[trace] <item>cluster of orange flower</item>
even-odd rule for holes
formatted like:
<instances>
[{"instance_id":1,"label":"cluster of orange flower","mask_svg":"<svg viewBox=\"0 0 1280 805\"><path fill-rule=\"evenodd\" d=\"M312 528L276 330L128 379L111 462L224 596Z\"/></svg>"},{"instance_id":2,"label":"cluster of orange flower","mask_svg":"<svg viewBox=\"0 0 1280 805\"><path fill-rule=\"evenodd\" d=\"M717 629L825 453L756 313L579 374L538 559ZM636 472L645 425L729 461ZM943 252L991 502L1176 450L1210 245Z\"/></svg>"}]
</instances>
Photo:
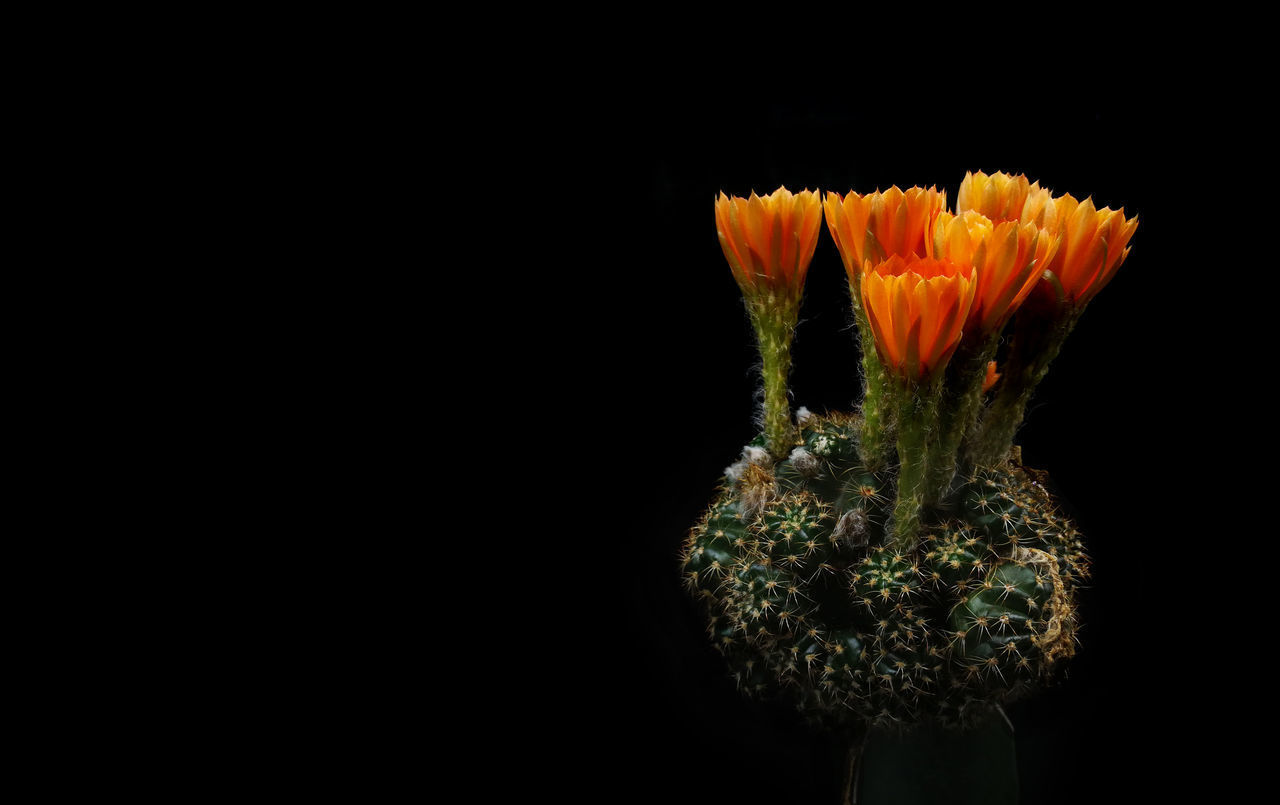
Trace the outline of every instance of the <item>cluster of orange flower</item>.
<instances>
[{"instance_id":1,"label":"cluster of orange flower","mask_svg":"<svg viewBox=\"0 0 1280 805\"><path fill-rule=\"evenodd\" d=\"M1080 202L1068 194L1056 197L1023 175L967 173L959 190L955 214L946 210L946 195L935 188L892 189L864 195L806 191L794 195L784 187L767 196L727 197L721 193L715 204L719 240L741 289L749 297L766 293L798 299L819 235L821 211L842 258L857 304L861 306L885 368L908 383L934 377L945 365L966 331L985 336L1000 330L1030 294L1042 295L1047 304L1078 310L1107 284L1127 255L1138 218L1125 219L1124 210L1096 209L1090 199Z\"/></svg>"}]
</instances>

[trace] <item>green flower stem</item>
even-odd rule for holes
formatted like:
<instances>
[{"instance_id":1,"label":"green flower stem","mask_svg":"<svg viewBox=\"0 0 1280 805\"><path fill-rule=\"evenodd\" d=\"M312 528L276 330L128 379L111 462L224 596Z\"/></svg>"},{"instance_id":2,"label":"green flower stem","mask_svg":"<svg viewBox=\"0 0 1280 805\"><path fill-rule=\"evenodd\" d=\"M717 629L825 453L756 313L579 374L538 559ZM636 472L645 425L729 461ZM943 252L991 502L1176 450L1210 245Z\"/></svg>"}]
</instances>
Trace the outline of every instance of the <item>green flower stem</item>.
<instances>
[{"instance_id":1,"label":"green flower stem","mask_svg":"<svg viewBox=\"0 0 1280 805\"><path fill-rule=\"evenodd\" d=\"M1005 461L1012 446L1014 435L1024 419L1027 405L1035 389L1043 379L1077 321L1082 310L1064 305L1054 313L1046 314L1043 305L1037 309L1022 308L1016 317L1009 359L995 398L985 414L977 437L966 449L972 464L985 466L995 466Z\"/></svg>"},{"instance_id":2,"label":"green flower stem","mask_svg":"<svg viewBox=\"0 0 1280 805\"><path fill-rule=\"evenodd\" d=\"M860 290L850 283L850 287L857 328L859 332L862 367L865 384L862 408L863 422L861 433L861 453L867 467L873 471L883 468L888 462L893 438L892 425L888 414L891 407L889 397L889 381L879 357L866 314L861 302Z\"/></svg>"},{"instance_id":3,"label":"green flower stem","mask_svg":"<svg viewBox=\"0 0 1280 805\"><path fill-rule=\"evenodd\" d=\"M764 409L763 424L767 450L776 460L788 455L792 448L795 436L791 415L787 381L791 363L791 344L798 315L798 302L779 301L774 296L748 300L748 309L757 338L762 361L762 377L764 389Z\"/></svg>"},{"instance_id":4,"label":"green flower stem","mask_svg":"<svg viewBox=\"0 0 1280 805\"><path fill-rule=\"evenodd\" d=\"M930 436L935 434L937 414L942 383L940 372L939 377L927 383L909 385L900 391L897 436L899 470L896 501L893 515L894 527L891 543L895 550L905 553L914 549L920 529L921 510L930 497L928 489L928 461Z\"/></svg>"},{"instance_id":5,"label":"green flower stem","mask_svg":"<svg viewBox=\"0 0 1280 805\"><path fill-rule=\"evenodd\" d=\"M999 342L999 334L995 332L982 341L961 343L948 365L946 382L939 410L939 438L933 446L929 458L928 503L937 503L945 496L957 471L958 456L964 437L970 432L980 415L987 365L995 356Z\"/></svg>"}]
</instances>

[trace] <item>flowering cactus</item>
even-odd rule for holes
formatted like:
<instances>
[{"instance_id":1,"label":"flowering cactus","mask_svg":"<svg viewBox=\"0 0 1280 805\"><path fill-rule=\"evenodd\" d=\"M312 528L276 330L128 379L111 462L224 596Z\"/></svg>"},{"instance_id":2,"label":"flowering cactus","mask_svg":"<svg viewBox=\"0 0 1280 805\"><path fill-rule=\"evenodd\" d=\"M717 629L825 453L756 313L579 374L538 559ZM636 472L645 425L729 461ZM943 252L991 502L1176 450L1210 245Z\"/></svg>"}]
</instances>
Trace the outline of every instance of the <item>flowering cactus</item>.
<instances>
[{"instance_id":1,"label":"flowering cactus","mask_svg":"<svg viewBox=\"0 0 1280 805\"><path fill-rule=\"evenodd\" d=\"M820 203L846 269L862 350L864 400L858 413L792 414L786 388L790 346L806 272L817 241L819 195L810 191L716 200L716 221L722 247L741 289L760 344L765 388L762 434L727 471L719 495L686 540L682 562L687 586L708 604L710 630L745 693L789 697L817 722L859 737L871 726L979 724L1001 705L1055 674L1076 649L1076 589L1089 572L1082 539L1011 443L1031 395L1084 308L1124 262L1137 220L1068 196L1056 197L1021 175L967 174L953 214L936 188L863 195L827 193ZM1014 334L1006 355L998 355L1005 331Z\"/></svg>"},{"instance_id":2,"label":"flowering cactus","mask_svg":"<svg viewBox=\"0 0 1280 805\"><path fill-rule=\"evenodd\" d=\"M808 190L794 195L784 187L762 198L754 194L748 199L720 195L715 204L716 224L721 247L745 299L762 358L762 372L765 390L764 432L766 444L775 457L782 457L793 434L785 381L790 367L790 348L798 315L804 281L818 240L821 219L819 197Z\"/></svg>"}]
</instances>

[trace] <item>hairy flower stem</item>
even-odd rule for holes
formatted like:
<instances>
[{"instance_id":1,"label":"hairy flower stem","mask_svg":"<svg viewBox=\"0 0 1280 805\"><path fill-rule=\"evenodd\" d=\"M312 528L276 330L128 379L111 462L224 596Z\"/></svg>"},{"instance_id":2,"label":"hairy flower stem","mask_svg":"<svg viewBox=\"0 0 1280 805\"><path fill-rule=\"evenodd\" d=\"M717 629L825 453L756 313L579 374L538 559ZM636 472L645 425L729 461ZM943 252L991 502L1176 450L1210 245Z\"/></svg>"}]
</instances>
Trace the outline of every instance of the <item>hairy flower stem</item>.
<instances>
[{"instance_id":1,"label":"hairy flower stem","mask_svg":"<svg viewBox=\"0 0 1280 805\"><path fill-rule=\"evenodd\" d=\"M1036 387L1044 378L1052 361L1057 357L1063 344L1078 320L1081 310L1065 306L1055 315L1045 315L1043 309L1037 311L1025 306L1015 319L1014 334L1008 362L994 400L986 412L977 436L968 446L968 459L975 465L994 466L1005 461L1012 446L1014 435L1024 419L1027 405Z\"/></svg>"},{"instance_id":2,"label":"hairy flower stem","mask_svg":"<svg viewBox=\"0 0 1280 805\"><path fill-rule=\"evenodd\" d=\"M928 503L936 503L945 496L958 469L958 456L964 436L970 432L980 414L987 364L995 357L999 341L998 334L993 334L984 341L976 343L962 343L948 364L946 381L939 409L939 437L931 449L929 460Z\"/></svg>"},{"instance_id":3,"label":"hairy flower stem","mask_svg":"<svg viewBox=\"0 0 1280 805\"><path fill-rule=\"evenodd\" d=\"M799 305L777 304L774 298L759 301L753 300L748 306L752 323L756 333L762 361L762 378L764 390L763 426L767 449L775 460L785 457L792 449L795 435L791 415L787 381L791 363L791 345Z\"/></svg>"},{"instance_id":4,"label":"hairy flower stem","mask_svg":"<svg viewBox=\"0 0 1280 805\"><path fill-rule=\"evenodd\" d=\"M862 407L863 421L861 432L861 454L868 468L874 471L881 469L888 461L892 440L891 422L887 415L888 399L888 379L876 349L875 341L865 311L862 306L860 290L851 283L850 287L854 312L859 335L862 366L865 384Z\"/></svg>"},{"instance_id":5,"label":"hairy flower stem","mask_svg":"<svg viewBox=\"0 0 1280 805\"><path fill-rule=\"evenodd\" d=\"M928 469L929 441L934 432L941 388L941 376L930 382L900 389L897 441L900 466L897 487L897 498L893 513L894 526L891 544L895 550L906 553L915 547L920 529L920 512L930 496L928 492Z\"/></svg>"}]
</instances>

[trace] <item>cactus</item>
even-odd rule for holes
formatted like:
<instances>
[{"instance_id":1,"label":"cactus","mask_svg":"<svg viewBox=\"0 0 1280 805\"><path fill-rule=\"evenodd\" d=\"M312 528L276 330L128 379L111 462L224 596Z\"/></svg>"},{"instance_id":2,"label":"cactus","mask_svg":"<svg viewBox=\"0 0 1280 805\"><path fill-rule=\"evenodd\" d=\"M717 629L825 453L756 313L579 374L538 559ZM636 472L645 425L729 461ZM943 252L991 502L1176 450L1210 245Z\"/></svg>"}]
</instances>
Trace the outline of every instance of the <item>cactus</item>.
<instances>
[{"instance_id":1,"label":"cactus","mask_svg":"<svg viewBox=\"0 0 1280 805\"><path fill-rule=\"evenodd\" d=\"M931 717L945 724L962 725L986 718L991 707L1019 695L1056 671L1075 651L1075 590L1089 567L1078 532L1056 512L1046 490L1018 465L974 469L943 506L925 514L923 538L916 551L900 552L885 543L894 497L893 478L867 470L859 450L860 419L838 415L808 417L800 428L792 453L780 462L748 462L734 473L684 546L683 571L689 589L706 600L712 615L711 634L730 659L740 686L749 694L788 695L816 720L850 727L906 725Z\"/></svg>"},{"instance_id":2,"label":"cactus","mask_svg":"<svg viewBox=\"0 0 1280 805\"><path fill-rule=\"evenodd\" d=\"M1024 467L1012 441L1032 394L1087 304L1126 258L1136 219L1044 191L1022 177L967 175L956 214L945 211L945 196L932 189L827 197L821 205L848 273L854 317L861 333L864 400L858 414L791 412L786 386L791 336L816 235L817 196L809 191L717 200L717 226L722 247L744 295L761 350L764 409L761 434L727 470L713 503L685 541L681 561L686 586L707 605L709 631L744 694L789 699L816 724L840 732L851 745L846 798L852 797L855 766L869 730L927 725L925 745L946 745L946 731L988 726L1001 706L1056 676L1077 648L1076 597L1090 566L1080 534L1057 510L1039 472ZM1003 374L994 371L1002 331L1017 316Z\"/></svg>"}]
</instances>

